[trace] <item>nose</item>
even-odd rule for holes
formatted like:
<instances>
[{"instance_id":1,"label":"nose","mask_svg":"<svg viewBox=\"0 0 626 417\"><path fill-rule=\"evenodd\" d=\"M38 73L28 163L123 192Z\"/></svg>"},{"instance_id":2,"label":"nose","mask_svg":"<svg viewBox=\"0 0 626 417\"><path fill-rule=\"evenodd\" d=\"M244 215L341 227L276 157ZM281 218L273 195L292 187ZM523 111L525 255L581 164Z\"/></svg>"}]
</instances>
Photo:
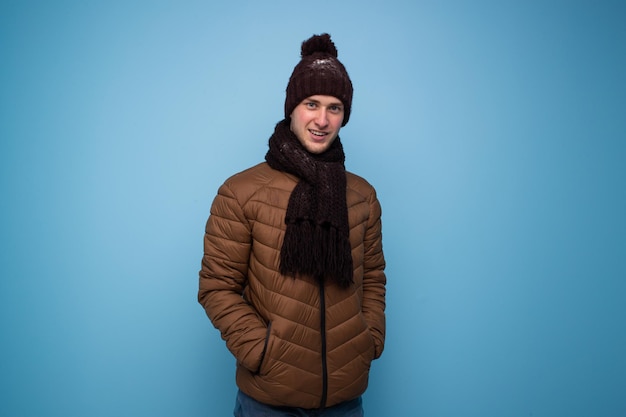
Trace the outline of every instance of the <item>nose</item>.
<instances>
[{"instance_id":1,"label":"nose","mask_svg":"<svg viewBox=\"0 0 626 417\"><path fill-rule=\"evenodd\" d=\"M325 128L328 124L328 120L325 109L321 107L317 113L315 120L316 124L321 128Z\"/></svg>"}]
</instances>

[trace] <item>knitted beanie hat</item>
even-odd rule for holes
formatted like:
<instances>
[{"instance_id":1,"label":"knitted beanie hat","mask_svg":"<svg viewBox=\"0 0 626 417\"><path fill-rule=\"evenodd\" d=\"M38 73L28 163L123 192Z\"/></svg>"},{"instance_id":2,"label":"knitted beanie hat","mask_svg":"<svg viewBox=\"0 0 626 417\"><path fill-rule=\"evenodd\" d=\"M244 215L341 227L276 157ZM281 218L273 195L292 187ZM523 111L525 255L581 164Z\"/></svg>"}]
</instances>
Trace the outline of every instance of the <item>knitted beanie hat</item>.
<instances>
[{"instance_id":1,"label":"knitted beanie hat","mask_svg":"<svg viewBox=\"0 0 626 417\"><path fill-rule=\"evenodd\" d=\"M337 58L338 52L328 33L313 36L301 44L301 61L295 66L286 89L285 112L285 118L289 117L296 106L308 97L315 95L328 95L338 98L344 106L344 117L342 126L346 125L350 116L353 89L351 81L345 67Z\"/></svg>"}]
</instances>

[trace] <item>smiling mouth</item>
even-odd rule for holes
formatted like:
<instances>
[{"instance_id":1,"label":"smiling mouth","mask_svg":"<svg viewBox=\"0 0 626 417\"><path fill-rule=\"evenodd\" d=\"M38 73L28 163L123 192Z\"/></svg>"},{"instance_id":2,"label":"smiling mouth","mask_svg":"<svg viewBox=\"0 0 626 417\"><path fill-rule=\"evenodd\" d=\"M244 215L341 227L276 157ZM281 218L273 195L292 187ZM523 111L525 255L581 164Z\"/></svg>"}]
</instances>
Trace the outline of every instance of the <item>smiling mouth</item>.
<instances>
[{"instance_id":1,"label":"smiling mouth","mask_svg":"<svg viewBox=\"0 0 626 417\"><path fill-rule=\"evenodd\" d=\"M313 135L320 138L326 136L327 134L328 133L314 130L309 130Z\"/></svg>"}]
</instances>

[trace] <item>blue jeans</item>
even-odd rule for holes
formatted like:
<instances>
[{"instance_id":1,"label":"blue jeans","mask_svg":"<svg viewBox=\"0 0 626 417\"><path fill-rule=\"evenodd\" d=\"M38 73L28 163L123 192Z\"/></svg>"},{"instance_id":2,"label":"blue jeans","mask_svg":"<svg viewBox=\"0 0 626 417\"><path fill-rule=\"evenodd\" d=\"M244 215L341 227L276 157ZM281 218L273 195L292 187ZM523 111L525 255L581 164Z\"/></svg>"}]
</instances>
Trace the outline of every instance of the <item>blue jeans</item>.
<instances>
[{"instance_id":1,"label":"blue jeans","mask_svg":"<svg viewBox=\"0 0 626 417\"><path fill-rule=\"evenodd\" d=\"M364 417L364 412L362 406L362 401L361 397L323 409L307 409L291 407L279 407L266 405L257 401L240 391L238 391L234 413L234 417Z\"/></svg>"}]
</instances>

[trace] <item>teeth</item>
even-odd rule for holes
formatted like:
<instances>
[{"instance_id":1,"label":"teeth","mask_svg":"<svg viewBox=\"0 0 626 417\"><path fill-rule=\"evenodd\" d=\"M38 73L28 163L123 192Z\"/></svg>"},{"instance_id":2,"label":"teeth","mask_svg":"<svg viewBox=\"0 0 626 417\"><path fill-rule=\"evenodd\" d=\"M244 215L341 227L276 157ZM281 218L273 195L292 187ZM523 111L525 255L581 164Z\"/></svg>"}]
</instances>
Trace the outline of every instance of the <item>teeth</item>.
<instances>
[{"instance_id":1,"label":"teeth","mask_svg":"<svg viewBox=\"0 0 626 417\"><path fill-rule=\"evenodd\" d=\"M324 136L325 134L326 133L318 131L310 130L311 133L317 136Z\"/></svg>"}]
</instances>

